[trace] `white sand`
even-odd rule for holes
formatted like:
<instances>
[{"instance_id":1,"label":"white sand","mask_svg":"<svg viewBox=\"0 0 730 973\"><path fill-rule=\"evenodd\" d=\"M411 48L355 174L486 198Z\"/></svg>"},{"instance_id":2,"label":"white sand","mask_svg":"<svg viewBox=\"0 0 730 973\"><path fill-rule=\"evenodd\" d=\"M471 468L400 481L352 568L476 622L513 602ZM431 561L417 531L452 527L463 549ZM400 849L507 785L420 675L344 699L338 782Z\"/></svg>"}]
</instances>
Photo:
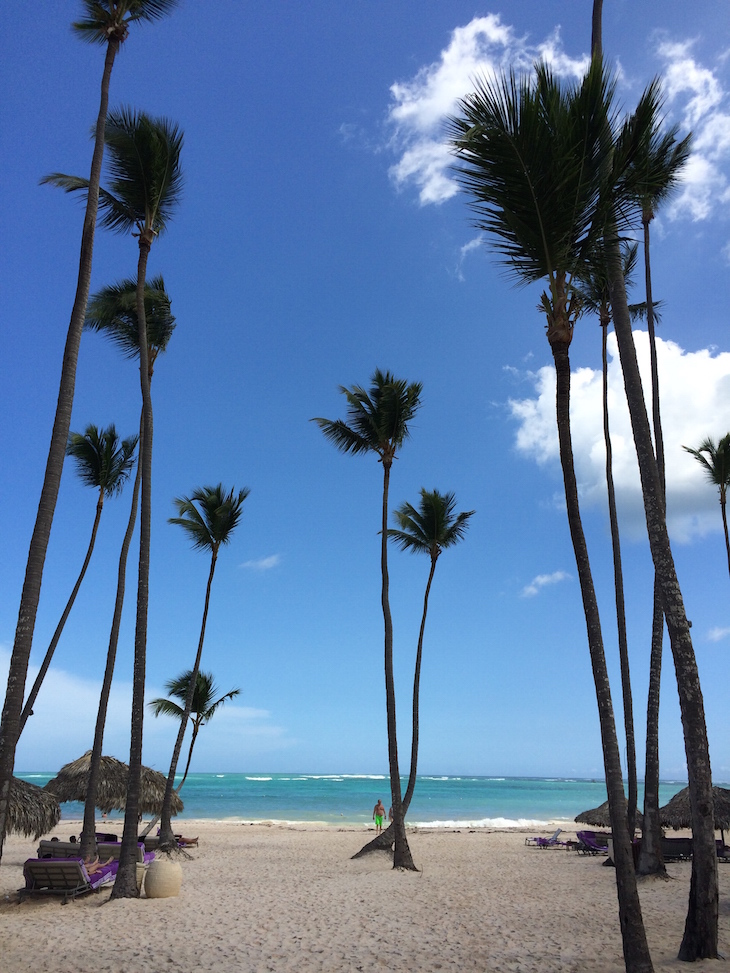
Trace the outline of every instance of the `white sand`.
<instances>
[{"instance_id":1,"label":"white sand","mask_svg":"<svg viewBox=\"0 0 730 973\"><path fill-rule=\"evenodd\" d=\"M419 873L394 872L385 852L354 861L349 859L372 833L359 829L343 830L185 821L185 834L200 834L200 847L191 849L191 860L182 859L183 885L179 898L110 901L107 889L63 906L57 897L38 897L16 904L24 860L34 854L34 842L10 836L0 868L0 969L5 973L19 973L28 969L58 973L193 973L351 971L358 970L551 973L555 971L619 973L623 968L613 869L601 866L602 859L524 846L525 833L419 831L409 838ZM689 863L668 865L673 881L646 881L641 888L642 907L656 973L689 969L675 959L682 935L689 887ZM720 863L720 949L730 955L730 865ZM690 970L717 973L730 969L729 960L697 962ZM67 821L57 835L67 838L74 826Z\"/></svg>"}]
</instances>

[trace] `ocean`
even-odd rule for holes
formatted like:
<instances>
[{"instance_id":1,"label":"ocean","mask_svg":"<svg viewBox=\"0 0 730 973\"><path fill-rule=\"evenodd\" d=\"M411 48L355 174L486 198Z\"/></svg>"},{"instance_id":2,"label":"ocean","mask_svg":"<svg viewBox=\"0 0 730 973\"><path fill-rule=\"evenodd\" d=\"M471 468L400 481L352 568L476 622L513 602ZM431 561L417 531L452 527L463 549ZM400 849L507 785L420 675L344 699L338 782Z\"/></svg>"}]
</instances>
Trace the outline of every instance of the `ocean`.
<instances>
[{"instance_id":1,"label":"ocean","mask_svg":"<svg viewBox=\"0 0 730 973\"><path fill-rule=\"evenodd\" d=\"M176 820L203 818L246 822L255 821L296 822L348 826L369 824L372 819L372 809L380 797L387 808L390 803L389 779L385 775L331 774L293 774L237 773L215 774L190 773L180 794L184 802L184 811ZM579 812L598 806L607 799L604 781L569 778L532 778L419 775L407 821L412 825L446 828L466 827L477 828L538 827L554 820L572 820ZM665 803L687 783L667 780L660 786L660 805ZM70 802L62 805L62 819L77 820L83 815L83 805ZM54 775L49 773L18 773L19 777L41 786ZM110 814L109 822L122 821L120 812ZM639 807L644 801L639 787Z\"/></svg>"}]
</instances>

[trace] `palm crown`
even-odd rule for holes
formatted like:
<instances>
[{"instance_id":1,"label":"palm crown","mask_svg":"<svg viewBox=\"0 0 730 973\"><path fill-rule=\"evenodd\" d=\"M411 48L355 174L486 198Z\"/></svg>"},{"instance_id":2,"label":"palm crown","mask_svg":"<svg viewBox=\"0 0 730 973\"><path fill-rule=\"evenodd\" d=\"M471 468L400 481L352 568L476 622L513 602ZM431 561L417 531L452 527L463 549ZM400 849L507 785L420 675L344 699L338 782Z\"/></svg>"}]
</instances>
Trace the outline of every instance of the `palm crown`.
<instances>
[{"instance_id":1,"label":"palm crown","mask_svg":"<svg viewBox=\"0 0 730 973\"><path fill-rule=\"evenodd\" d=\"M103 288L90 298L84 328L106 334L127 358L139 358L139 333L136 298L136 279L128 278ZM176 325L162 275L159 275L146 282L144 293L145 315L150 366L153 366L158 353L165 351Z\"/></svg>"},{"instance_id":2,"label":"palm crown","mask_svg":"<svg viewBox=\"0 0 730 973\"><path fill-rule=\"evenodd\" d=\"M468 527L468 522L475 512L471 511L455 514L456 498L453 492L443 494L436 490L430 492L423 488L420 492L419 509L406 502L394 511L394 517L399 525L399 529L388 529L388 535L401 550L416 553L428 553L434 561L443 550L456 544L463 538Z\"/></svg>"},{"instance_id":3,"label":"palm crown","mask_svg":"<svg viewBox=\"0 0 730 973\"><path fill-rule=\"evenodd\" d=\"M129 24L141 20L151 21L162 17L176 6L180 0L108 0L107 4L99 0L80 0L86 17L72 24L73 31L82 39L90 43L106 44L113 36L122 41L126 38Z\"/></svg>"},{"instance_id":4,"label":"palm crown","mask_svg":"<svg viewBox=\"0 0 730 973\"><path fill-rule=\"evenodd\" d=\"M194 491L191 497L176 498L174 502L178 510L179 517L169 518L169 523L180 525L187 534L195 549L217 551L220 545L229 543L233 531L237 525L242 514L242 505L251 491L247 488L243 488L236 494L233 488L227 493L220 482L217 486L199 488Z\"/></svg>"},{"instance_id":5,"label":"palm crown","mask_svg":"<svg viewBox=\"0 0 730 973\"><path fill-rule=\"evenodd\" d=\"M198 671L193 696L191 715L195 714L196 722L200 725L207 723L213 716L218 708L227 700L232 699L240 694L238 687L215 700L218 691L211 673ZM193 670L187 670L176 678L169 680L165 686L167 694L185 703ZM175 703L173 699L157 698L149 702L155 717L162 714L181 719L184 714L184 708Z\"/></svg>"},{"instance_id":6,"label":"palm crown","mask_svg":"<svg viewBox=\"0 0 730 973\"><path fill-rule=\"evenodd\" d=\"M88 425L83 435L79 433L70 433L66 451L78 464L78 474L84 484L100 489L105 497L110 497L120 493L134 465L134 452L139 438L135 435L120 442L113 424L101 431L94 425Z\"/></svg>"},{"instance_id":7,"label":"palm crown","mask_svg":"<svg viewBox=\"0 0 730 973\"><path fill-rule=\"evenodd\" d=\"M683 446L683 449L695 457L702 467L708 479L719 488L721 497L725 496L727 488L730 484L730 432L718 441L717 446L711 437L704 440L697 449Z\"/></svg>"},{"instance_id":8,"label":"palm crown","mask_svg":"<svg viewBox=\"0 0 730 973\"><path fill-rule=\"evenodd\" d=\"M409 435L408 424L420 407L421 383L410 383L397 379L389 372L376 369L371 379L371 385L369 391L357 385L349 389L343 386L338 389L346 396L348 421L314 418L327 439L343 452L356 454L366 452L377 452L381 460L390 461L398 448Z\"/></svg>"}]
</instances>

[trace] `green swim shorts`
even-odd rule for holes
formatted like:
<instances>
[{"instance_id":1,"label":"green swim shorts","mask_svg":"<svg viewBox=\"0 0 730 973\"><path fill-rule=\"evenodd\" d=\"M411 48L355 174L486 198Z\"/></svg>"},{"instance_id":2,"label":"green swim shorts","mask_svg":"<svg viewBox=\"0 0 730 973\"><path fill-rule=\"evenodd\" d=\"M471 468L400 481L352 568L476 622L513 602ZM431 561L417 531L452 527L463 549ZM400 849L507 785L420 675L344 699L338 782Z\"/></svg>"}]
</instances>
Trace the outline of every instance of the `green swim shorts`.
<instances>
[{"instance_id":1,"label":"green swim shorts","mask_svg":"<svg viewBox=\"0 0 730 973\"><path fill-rule=\"evenodd\" d=\"M376 815L375 817L375 821L376 827L382 827L384 819L385 818L381 815Z\"/></svg>"}]
</instances>

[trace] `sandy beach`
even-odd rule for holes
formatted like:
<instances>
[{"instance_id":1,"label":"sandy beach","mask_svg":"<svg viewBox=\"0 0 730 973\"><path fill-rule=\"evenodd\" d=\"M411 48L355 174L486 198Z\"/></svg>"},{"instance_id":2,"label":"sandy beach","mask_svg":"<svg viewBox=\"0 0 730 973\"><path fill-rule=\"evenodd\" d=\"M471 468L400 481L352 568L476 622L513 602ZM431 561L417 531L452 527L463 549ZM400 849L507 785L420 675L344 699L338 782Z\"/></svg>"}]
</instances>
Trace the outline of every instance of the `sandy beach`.
<instances>
[{"instance_id":1,"label":"sandy beach","mask_svg":"<svg viewBox=\"0 0 730 973\"><path fill-rule=\"evenodd\" d=\"M109 901L108 889L64 905L54 897L37 897L18 904L15 892L22 884L22 862L33 854L37 843L11 835L7 841L0 872L0 964L4 973L33 969L50 973L126 973L263 971L358 971L362 970L551 973L555 971L619 973L623 968L614 875L599 859L559 850L525 847L525 832L419 830L409 836L418 874L394 872L384 852L354 861L349 859L372 833L359 828L343 829L186 820L184 834L200 834L200 845L182 859L183 885L178 898ZM669 864L672 881L646 881L641 888L642 907L656 971L687 969L675 959L683 929L689 885L690 863ZM720 865L720 949L730 954L730 865ZM730 970L729 959L696 963L694 970ZM64 839L76 828L71 821L54 832Z\"/></svg>"}]
</instances>

